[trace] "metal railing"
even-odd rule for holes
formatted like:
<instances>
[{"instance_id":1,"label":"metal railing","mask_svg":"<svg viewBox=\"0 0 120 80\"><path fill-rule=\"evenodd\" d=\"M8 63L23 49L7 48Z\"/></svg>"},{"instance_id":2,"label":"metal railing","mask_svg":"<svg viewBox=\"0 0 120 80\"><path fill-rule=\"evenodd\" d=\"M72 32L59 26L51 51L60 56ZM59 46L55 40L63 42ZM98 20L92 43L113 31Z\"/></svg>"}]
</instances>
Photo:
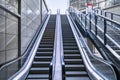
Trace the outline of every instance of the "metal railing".
<instances>
[{"instance_id":1,"label":"metal railing","mask_svg":"<svg viewBox=\"0 0 120 80\"><path fill-rule=\"evenodd\" d=\"M114 46L110 46L112 45L108 42L112 42L113 44L114 45L118 47L120 49L119 37L120 35L119 33L120 29L119 30L120 23L117 22L113 20L109 20L111 19L105 17L101 15L96 14L92 14L95 16L94 19L95 22L94 23L92 18L89 18L91 22L93 25L91 25L92 28L90 30L95 33L96 36L99 36L99 39L102 40L100 41L104 43L104 45L108 45L112 48ZM115 55L117 59L120 60L120 55L114 52L114 57Z\"/></svg>"},{"instance_id":2,"label":"metal railing","mask_svg":"<svg viewBox=\"0 0 120 80\"><path fill-rule=\"evenodd\" d=\"M108 18L115 21L120 22L120 14L115 13L111 12L108 12L104 10L98 9L94 9L93 11L98 14Z\"/></svg>"},{"instance_id":3,"label":"metal railing","mask_svg":"<svg viewBox=\"0 0 120 80\"><path fill-rule=\"evenodd\" d=\"M88 58L90 62L89 64L93 66L94 67L93 70L95 69L95 73L94 71L95 74L97 69L97 71L99 71L97 74L101 75L101 78L105 79L103 78L106 77L106 79L110 79L111 78L104 73L106 72L102 70L104 69L99 68L102 66L97 66L100 64L105 66L107 68L105 69L109 71L109 70L114 74L110 74L112 77L113 75L115 79L117 79L116 75L117 75L115 71L114 72L114 67L112 66L113 65L103 60L100 60L93 56L88 47L87 46L86 42L83 40L83 42L79 42L82 44L83 43L86 45L84 46L83 47L83 52L87 54L84 54L87 56L88 54ZM88 29L92 30L92 26L92 22L88 20L89 21L86 21L88 16L92 16L91 15L87 15L83 14L82 13L81 14L77 12L72 13L74 12L71 12L71 14L74 13L72 14L76 13L77 16L80 16L80 17L79 19L81 24L83 24L83 26L87 31ZM76 26L77 31L77 35L78 34L81 34L77 28ZM83 16L84 15L84 17L85 17L87 18L84 18L86 20L83 20L83 18L82 19L81 16L83 17ZM96 65L95 63L97 60L99 64ZM91 25L91 27L87 27L88 24ZM82 39L80 38L78 41L79 41ZM96 34L95 31L94 34ZM81 35L78 36L80 37ZM95 22L94 24L96 24Z\"/></svg>"},{"instance_id":4,"label":"metal railing","mask_svg":"<svg viewBox=\"0 0 120 80\"><path fill-rule=\"evenodd\" d=\"M116 21L110 19L106 17L95 13L87 14L87 17L86 14L80 13L76 13L76 19L81 25L82 23L82 27L86 30L89 30L98 37L103 44L109 47L112 52L114 56L116 56L117 59L120 60L120 55L114 51L110 45L111 45L110 42L119 48L117 49L120 49L119 37L120 35L119 30L120 32L120 23Z\"/></svg>"}]
</instances>

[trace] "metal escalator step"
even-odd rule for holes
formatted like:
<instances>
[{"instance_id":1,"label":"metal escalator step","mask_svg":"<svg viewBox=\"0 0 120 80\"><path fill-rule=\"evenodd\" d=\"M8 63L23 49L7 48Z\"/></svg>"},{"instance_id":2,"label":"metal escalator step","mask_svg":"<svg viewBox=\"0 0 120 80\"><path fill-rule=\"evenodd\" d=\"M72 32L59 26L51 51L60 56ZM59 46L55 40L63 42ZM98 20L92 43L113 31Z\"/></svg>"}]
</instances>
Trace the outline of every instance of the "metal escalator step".
<instances>
[{"instance_id":1,"label":"metal escalator step","mask_svg":"<svg viewBox=\"0 0 120 80\"><path fill-rule=\"evenodd\" d=\"M29 74L27 79L34 80L48 80L49 79L49 75L47 74Z\"/></svg>"},{"instance_id":2,"label":"metal escalator step","mask_svg":"<svg viewBox=\"0 0 120 80\"><path fill-rule=\"evenodd\" d=\"M45 40L47 41L43 41L39 44L42 45L53 45L54 41L52 40Z\"/></svg>"},{"instance_id":3,"label":"metal escalator step","mask_svg":"<svg viewBox=\"0 0 120 80\"><path fill-rule=\"evenodd\" d=\"M44 35L44 37L49 36L47 37L52 36L54 35L54 29L50 29L47 31L46 32Z\"/></svg>"},{"instance_id":4,"label":"metal escalator step","mask_svg":"<svg viewBox=\"0 0 120 80\"><path fill-rule=\"evenodd\" d=\"M30 70L30 74L48 74L49 72L49 67L47 68L42 67L40 68L36 67L32 67Z\"/></svg>"},{"instance_id":5,"label":"metal escalator step","mask_svg":"<svg viewBox=\"0 0 120 80\"><path fill-rule=\"evenodd\" d=\"M32 67L49 67L50 63L50 61L48 62L43 62L33 61Z\"/></svg>"},{"instance_id":6,"label":"metal escalator step","mask_svg":"<svg viewBox=\"0 0 120 80\"><path fill-rule=\"evenodd\" d=\"M38 47L41 48L53 48L53 45L47 45L49 44L44 45L46 44L42 45L42 44Z\"/></svg>"},{"instance_id":7,"label":"metal escalator step","mask_svg":"<svg viewBox=\"0 0 120 80\"><path fill-rule=\"evenodd\" d=\"M71 54L67 53L69 54L64 54L64 56L72 56L70 57L76 56L80 56L80 54L77 54L73 53L75 54Z\"/></svg>"},{"instance_id":8,"label":"metal escalator step","mask_svg":"<svg viewBox=\"0 0 120 80\"><path fill-rule=\"evenodd\" d=\"M35 56L34 61L51 61L52 57L53 56Z\"/></svg>"},{"instance_id":9,"label":"metal escalator step","mask_svg":"<svg viewBox=\"0 0 120 80\"><path fill-rule=\"evenodd\" d=\"M81 59L64 59L66 65L67 64L83 64L83 60Z\"/></svg>"},{"instance_id":10,"label":"metal escalator step","mask_svg":"<svg viewBox=\"0 0 120 80\"><path fill-rule=\"evenodd\" d=\"M85 66L83 65L79 65L75 64L77 65L65 65L65 70L68 71L85 71Z\"/></svg>"},{"instance_id":11,"label":"metal escalator step","mask_svg":"<svg viewBox=\"0 0 120 80\"><path fill-rule=\"evenodd\" d=\"M42 42L39 44L54 44L54 42Z\"/></svg>"},{"instance_id":12,"label":"metal escalator step","mask_svg":"<svg viewBox=\"0 0 120 80\"><path fill-rule=\"evenodd\" d=\"M38 52L37 51L36 56L52 56L54 54L51 52Z\"/></svg>"},{"instance_id":13,"label":"metal escalator step","mask_svg":"<svg viewBox=\"0 0 120 80\"><path fill-rule=\"evenodd\" d=\"M66 49L63 51L70 50L78 50L78 47L76 46L66 46L62 48Z\"/></svg>"},{"instance_id":14,"label":"metal escalator step","mask_svg":"<svg viewBox=\"0 0 120 80\"><path fill-rule=\"evenodd\" d=\"M69 77L88 77L88 75L86 71L66 71L66 76Z\"/></svg>"},{"instance_id":15,"label":"metal escalator step","mask_svg":"<svg viewBox=\"0 0 120 80\"><path fill-rule=\"evenodd\" d=\"M52 34L50 36L50 32L49 35L44 35L43 37L48 38L52 37L51 38L55 36Z\"/></svg>"},{"instance_id":16,"label":"metal escalator step","mask_svg":"<svg viewBox=\"0 0 120 80\"><path fill-rule=\"evenodd\" d=\"M50 64L51 61L41 62L37 61L33 61L34 64Z\"/></svg>"},{"instance_id":17,"label":"metal escalator step","mask_svg":"<svg viewBox=\"0 0 120 80\"><path fill-rule=\"evenodd\" d=\"M63 43L70 42L75 42L75 40L71 38L72 39L63 39Z\"/></svg>"},{"instance_id":18,"label":"metal escalator step","mask_svg":"<svg viewBox=\"0 0 120 80\"><path fill-rule=\"evenodd\" d=\"M53 36L43 36L42 40L54 40L53 37L55 36L51 35Z\"/></svg>"},{"instance_id":19,"label":"metal escalator step","mask_svg":"<svg viewBox=\"0 0 120 80\"><path fill-rule=\"evenodd\" d=\"M66 80L90 80L89 77L66 77Z\"/></svg>"},{"instance_id":20,"label":"metal escalator step","mask_svg":"<svg viewBox=\"0 0 120 80\"><path fill-rule=\"evenodd\" d=\"M63 43L64 46L77 46L77 44L75 43Z\"/></svg>"},{"instance_id":21,"label":"metal escalator step","mask_svg":"<svg viewBox=\"0 0 120 80\"><path fill-rule=\"evenodd\" d=\"M48 49L53 50L53 48L41 48L43 47L37 49L42 50L50 50Z\"/></svg>"},{"instance_id":22,"label":"metal escalator step","mask_svg":"<svg viewBox=\"0 0 120 80\"><path fill-rule=\"evenodd\" d=\"M49 52L45 51L47 52L36 52L36 54L53 54L53 52Z\"/></svg>"},{"instance_id":23,"label":"metal escalator step","mask_svg":"<svg viewBox=\"0 0 120 80\"><path fill-rule=\"evenodd\" d=\"M76 53L80 53L80 52L77 48L76 50L72 49L66 50L65 48L64 52L67 53L72 53L72 52Z\"/></svg>"},{"instance_id":24,"label":"metal escalator step","mask_svg":"<svg viewBox=\"0 0 120 80\"><path fill-rule=\"evenodd\" d=\"M54 41L53 37L54 39L54 36L50 37L43 37L41 41L41 42L45 42L50 41L48 42L53 42Z\"/></svg>"},{"instance_id":25,"label":"metal escalator step","mask_svg":"<svg viewBox=\"0 0 120 80\"><path fill-rule=\"evenodd\" d=\"M66 65L64 66L68 68L77 67L84 68L86 67L82 64L78 64L74 65Z\"/></svg>"},{"instance_id":26,"label":"metal escalator step","mask_svg":"<svg viewBox=\"0 0 120 80\"><path fill-rule=\"evenodd\" d=\"M64 38L63 36L63 41L64 43L69 42L76 42L74 38Z\"/></svg>"},{"instance_id":27,"label":"metal escalator step","mask_svg":"<svg viewBox=\"0 0 120 80\"><path fill-rule=\"evenodd\" d=\"M69 35L63 35L63 39L66 39L64 40L69 39L75 40L73 36L71 37L66 37ZM69 33L68 33L68 34L72 35Z\"/></svg>"},{"instance_id":28,"label":"metal escalator step","mask_svg":"<svg viewBox=\"0 0 120 80\"><path fill-rule=\"evenodd\" d=\"M80 54L76 54L72 53L74 54L70 54L66 53L68 54L64 54L64 58L67 59L80 59L81 58Z\"/></svg>"},{"instance_id":29,"label":"metal escalator step","mask_svg":"<svg viewBox=\"0 0 120 80\"><path fill-rule=\"evenodd\" d=\"M45 53L46 54L41 54L37 53L36 56L53 56L53 54L49 54Z\"/></svg>"},{"instance_id":30,"label":"metal escalator step","mask_svg":"<svg viewBox=\"0 0 120 80\"><path fill-rule=\"evenodd\" d=\"M72 34L65 34L63 35L67 37L64 38L72 38L70 37L74 38L75 37L70 35ZM68 33L68 32L67 31L67 33Z\"/></svg>"},{"instance_id":31,"label":"metal escalator step","mask_svg":"<svg viewBox=\"0 0 120 80\"><path fill-rule=\"evenodd\" d=\"M77 62L76 61L82 62L84 60L80 59L65 59L66 62L73 62L71 61L75 62L73 61Z\"/></svg>"},{"instance_id":32,"label":"metal escalator step","mask_svg":"<svg viewBox=\"0 0 120 80\"><path fill-rule=\"evenodd\" d=\"M71 45L77 45L76 42L65 42L64 44L65 46L69 45L73 46Z\"/></svg>"},{"instance_id":33,"label":"metal escalator step","mask_svg":"<svg viewBox=\"0 0 120 80\"><path fill-rule=\"evenodd\" d=\"M53 45L42 45L44 46L40 46L37 48L53 48Z\"/></svg>"},{"instance_id":34,"label":"metal escalator step","mask_svg":"<svg viewBox=\"0 0 120 80\"><path fill-rule=\"evenodd\" d=\"M74 52L70 51L72 52L68 51L70 52L64 52L64 54L75 54L81 56L80 52Z\"/></svg>"},{"instance_id":35,"label":"metal escalator step","mask_svg":"<svg viewBox=\"0 0 120 80\"><path fill-rule=\"evenodd\" d=\"M53 34L54 30L53 28L50 29L49 27L49 31L46 32L45 35L54 35L54 32Z\"/></svg>"},{"instance_id":36,"label":"metal escalator step","mask_svg":"<svg viewBox=\"0 0 120 80\"><path fill-rule=\"evenodd\" d=\"M38 48L37 52L38 51L44 52L42 51L47 52L45 51L49 52L53 52L53 48Z\"/></svg>"}]
</instances>

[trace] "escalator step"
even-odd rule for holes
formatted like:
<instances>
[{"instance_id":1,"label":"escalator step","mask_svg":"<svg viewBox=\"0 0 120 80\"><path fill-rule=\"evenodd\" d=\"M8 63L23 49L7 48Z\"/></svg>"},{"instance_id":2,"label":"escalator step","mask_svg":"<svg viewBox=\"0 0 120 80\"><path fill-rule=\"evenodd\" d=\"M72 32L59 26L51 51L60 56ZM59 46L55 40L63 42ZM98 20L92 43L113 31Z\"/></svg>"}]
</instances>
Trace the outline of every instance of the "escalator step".
<instances>
[{"instance_id":1,"label":"escalator step","mask_svg":"<svg viewBox=\"0 0 120 80\"><path fill-rule=\"evenodd\" d=\"M66 46L62 48L66 49L63 51L70 50L78 50L78 47L74 46Z\"/></svg>"},{"instance_id":2,"label":"escalator step","mask_svg":"<svg viewBox=\"0 0 120 80\"><path fill-rule=\"evenodd\" d=\"M67 39L63 41L64 45L66 43L70 43L68 44L73 43L77 43L72 39Z\"/></svg>"},{"instance_id":3,"label":"escalator step","mask_svg":"<svg viewBox=\"0 0 120 80\"><path fill-rule=\"evenodd\" d=\"M39 44L53 44L55 42L42 42Z\"/></svg>"},{"instance_id":4,"label":"escalator step","mask_svg":"<svg viewBox=\"0 0 120 80\"><path fill-rule=\"evenodd\" d=\"M48 67L50 65L50 61L48 62L43 62L33 61L33 62L32 66L35 67Z\"/></svg>"},{"instance_id":5,"label":"escalator step","mask_svg":"<svg viewBox=\"0 0 120 80\"><path fill-rule=\"evenodd\" d=\"M81 59L65 59L64 62L65 60L65 64L83 64L83 60Z\"/></svg>"},{"instance_id":6,"label":"escalator step","mask_svg":"<svg viewBox=\"0 0 120 80\"><path fill-rule=\"evenodd\" d=\"M53 52L38 52L37 51L36 56L52 56L53 54Z\"/></svg>"},{"instance_id":7,"label":"escalator step","mask_svg":"<svg viewBox=\"0 0 120 80\"><path fill-rule=\"evenodd\" d=\"M65 70L68 71L85 71L85 66L83 65L79 65L75 64L77 65L65 65Z\"/></svg>"},{"instance_id":8,"label":"escalator step","mask_svg":"<svg viewBox=\"0 0 120 80\"><path fill-rule=\"evenodd\" d=\"M49 44L43 45L42 44L38 47L41 48L53 48L53 45L47 45Z\"/></svg>"},{"instance_id":9,"label":"escalator step","mask_svg":"<svg viewBox=\"0 0 120 80\"><path fill-rule=\"evenodd\" d=\"M30 70L30 74L49 74L49 68L40 67L40 68L37 67L33 68L33 66Z\"/></svg>"},{"instance_id":10,"label":"escalator step","mask_svg":"<svg viewBox=\"0 0 120 80\"><path fill-rule=\"evenodd\" d=\"M44 74L30 74L29 76L28 74L28 79L33 80L42 80L40 79L44 80L48 80L49 76L50 75Z\"/></svg>"},{"instance_id":11,"label":"escalator step","mask_svg":"<svg viewBox=\"0 0 120 80\"><path fill-rule=\"evenodd\" d=\"M36 52L36 54L52 54L54 52L49 52L45 51L47 52Z\"/></svg>"},{"instance_id":12,"label":"escalator step","mask_svg":"<svg viewBox=\"0 0 120 80\"><path fill-rule=\"evenodd\" d=\"M81 77L83 76L79 77L66 77L66 80L91 80L87 77Z\"/></svg>"},{"instance_id":13,"label":"escalator step","mask_svg":"<svg viewBox=\"0 0 120 80\"><path fill-rule=\"evenodd\" d=\"M45 52L47 51L48 52L53 52L53 48L38 48L38 50L36 51L40 52L38 51Z\"/></svg>"},{"instance_id":14,"label":"escalator step","mask_svg":"<svg viewBox=\"0 0 120 80\"><path fill-rule=\"evenodd\" d=\"M52 57L53 56L46 56L48 57L44 56L35 56L34 61L51 61Z\"/></svg>"},{"instance_id":15,"label":"escalator step","mask_svg":"<svg viewBox=\"0 0 120 80\"><path fill-rule=\"evenodd\" d=\"M87 75L88 77L87 72L83 71L67 71L66 74L67 77L87 77Z\"/></svg>"},{"instance_id":16,"label":"escalator step","mask_svg":"<svg viewBox=\"0 0 120 80\"><path fill-rule=\"evenodd\" d=\"M79 52L78 47L76 50L72 49L68 49L70 50L66 49L63 51L66 53L72 53L72 52L76 53L80 53L80 50Z\"/></svg>"},{"instance_id":17,"label":"escalator step","mask_svg":"<svg viewBox=\"0 0 120 80\"><path fill-rule=\"evenodd\" d=\"M65 43L62 45L67 46L77 46L77 44L75 43Z\"/></svg>"},{"instance_id":18,"label":"escalator step","mask_svg":"<svg viewBox=\"0 0 120 80\"><path fill-rule=\"evenodd\" d=\"M75 53L71 54L67 53L68 54L64 54L64 58L67 59L80 59L81 58L80 54L73 54Z\"/></svg>"}]
</instances>

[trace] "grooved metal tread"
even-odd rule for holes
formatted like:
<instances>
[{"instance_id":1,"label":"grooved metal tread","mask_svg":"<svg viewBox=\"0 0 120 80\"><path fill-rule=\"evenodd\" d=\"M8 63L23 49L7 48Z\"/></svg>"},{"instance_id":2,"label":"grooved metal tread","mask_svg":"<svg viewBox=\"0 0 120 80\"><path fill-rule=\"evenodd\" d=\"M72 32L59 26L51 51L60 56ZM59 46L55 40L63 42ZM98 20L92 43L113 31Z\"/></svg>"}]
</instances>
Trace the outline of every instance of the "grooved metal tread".
<instances>
[{"instance_id":1,"label":"grooved metal tread","mask_svg":"<svg viewBox=\"0 0 120 80\"><path fill-rule=\"evenodd\" d=\"M29 76L28 74L28 79L40 79L38 80L43 79L41 80L45 79L48 79L49 75L45 74L30 74Z\"/></svg>"},{"instance_id":2,"label":"grooved metal tread","mask_svg":"<svg viewBox=\"0 0 120 80\"><path fill-rule=\"evenodd\" d=\"M87 77L66 77L66 80L91 80Z\"/></svg>"},{"instance_id":3,"label":"grooved metal tread","mask_svg":"<svg viewBox=\"0 0 120 80\"><path fill-rule=\"evenodd\" d=\"M68 76L85 76L83 77L88 76L87 73L88 72L82 71L67 71L66 74Z\"/></svg>"}]
</instances>

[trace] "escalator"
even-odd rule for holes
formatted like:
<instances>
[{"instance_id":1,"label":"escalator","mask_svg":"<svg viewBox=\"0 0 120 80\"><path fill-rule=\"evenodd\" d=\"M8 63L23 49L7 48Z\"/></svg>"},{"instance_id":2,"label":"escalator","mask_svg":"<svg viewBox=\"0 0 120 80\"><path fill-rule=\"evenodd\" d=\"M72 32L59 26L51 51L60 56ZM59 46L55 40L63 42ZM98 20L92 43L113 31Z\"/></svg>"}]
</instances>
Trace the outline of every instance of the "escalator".
<instances>
[{"instance_id":1,"label":"escalator","mask_svg":"<svg viewBox=\"0 0 120 80\"><path fill-rule=\"evenodd\" d=\"M82 59L80 52L75 39L73 34L69 23L67 19L67 16L63 15L61 15L62 30L63 42L64 57L65 65L65 75L66 75L65 79L68 80L81 80L79 79L84 80L90 80L87 72L85 68L85 66Z\"/></svg>"},{"instance_id":2,"label":"escalator","mask_svg":"<svg viewBox=\"0 0 120 80\"><path fill-rule=\"evenodd\" d=\"M27 77L27 80L49 80L49 66L52 59L53 54L54 40L55 26L56 21L56 17L55 15L51 15L49 20L45 31L42 38L38 48L36 54L34 58L34 60L30 69L29 73Z\"/></svg>"},{"instance_id":3,"label":"escalator","mask_svg":"<svg viewBox=\"0 0 120 80\"><path fill-rule=\"evenodd\" d=\"M9 80L50 80L56 80L55 77L59 77L58 78L61 76L63 80L91 80L89 79L98 80L117 80L116 77L116 75L113 69L109 64L105 62L100 60L93 57L88 49L88 48L83 40L84 40L80 33L79 32L79 30L77 30L77 26L76 27L72 25L71 24L72 20L71 18L71 22L69 17L65 15L61 15L61 26L59 23L57 27L57 21L59 21L60 19L58 16L56 20L56 15L51 15L50 18L49 17L46 23L48 25L42 29L43 33L41 33L41 39L39 36L37 40L38 41L40 41L40 45L37 41L37 45L35 45L36 48L31 49L31 51L35 51L30 53L30 58L28 55L28 58L26 62L32 62L30 63L25 63L21 70L16 73L16 75L12 76ZM61 72L59 67L58 66L59 63L60 65L62 68ZM60 73L54 76L55 72ZM58 58L62 61L58 62ZM65 63L65 65L63 64L62 63L63 60ZM62 34L60 26L61 27L62 25ZM57 52L59 55L60 56L56 56ZM32 58L31 55L31 54L34 54ZM55 31L59 32L59 34L55 32ZM27 69L25 68L29 66L29 68ZM61 46L60 44L63 42L63 43ZM55 30L55 25L56 27L56 31ZM61 54L64 52L64 55ZM63 41L59 41L63 39ZM52 61L52 65L51 67L51 63ZM54 63L58 63L57 65ZM58 52L59 50L61 52ZM54 38L55 36L55 40ZM22 73L22 77L21 75ZM26 77L27 75L27 79ZM43 37L42 35L43 34ZM61 37L63 38L60 38ZM61 74L63 75L60 75Z\"/></svg>"}]
</instances>

